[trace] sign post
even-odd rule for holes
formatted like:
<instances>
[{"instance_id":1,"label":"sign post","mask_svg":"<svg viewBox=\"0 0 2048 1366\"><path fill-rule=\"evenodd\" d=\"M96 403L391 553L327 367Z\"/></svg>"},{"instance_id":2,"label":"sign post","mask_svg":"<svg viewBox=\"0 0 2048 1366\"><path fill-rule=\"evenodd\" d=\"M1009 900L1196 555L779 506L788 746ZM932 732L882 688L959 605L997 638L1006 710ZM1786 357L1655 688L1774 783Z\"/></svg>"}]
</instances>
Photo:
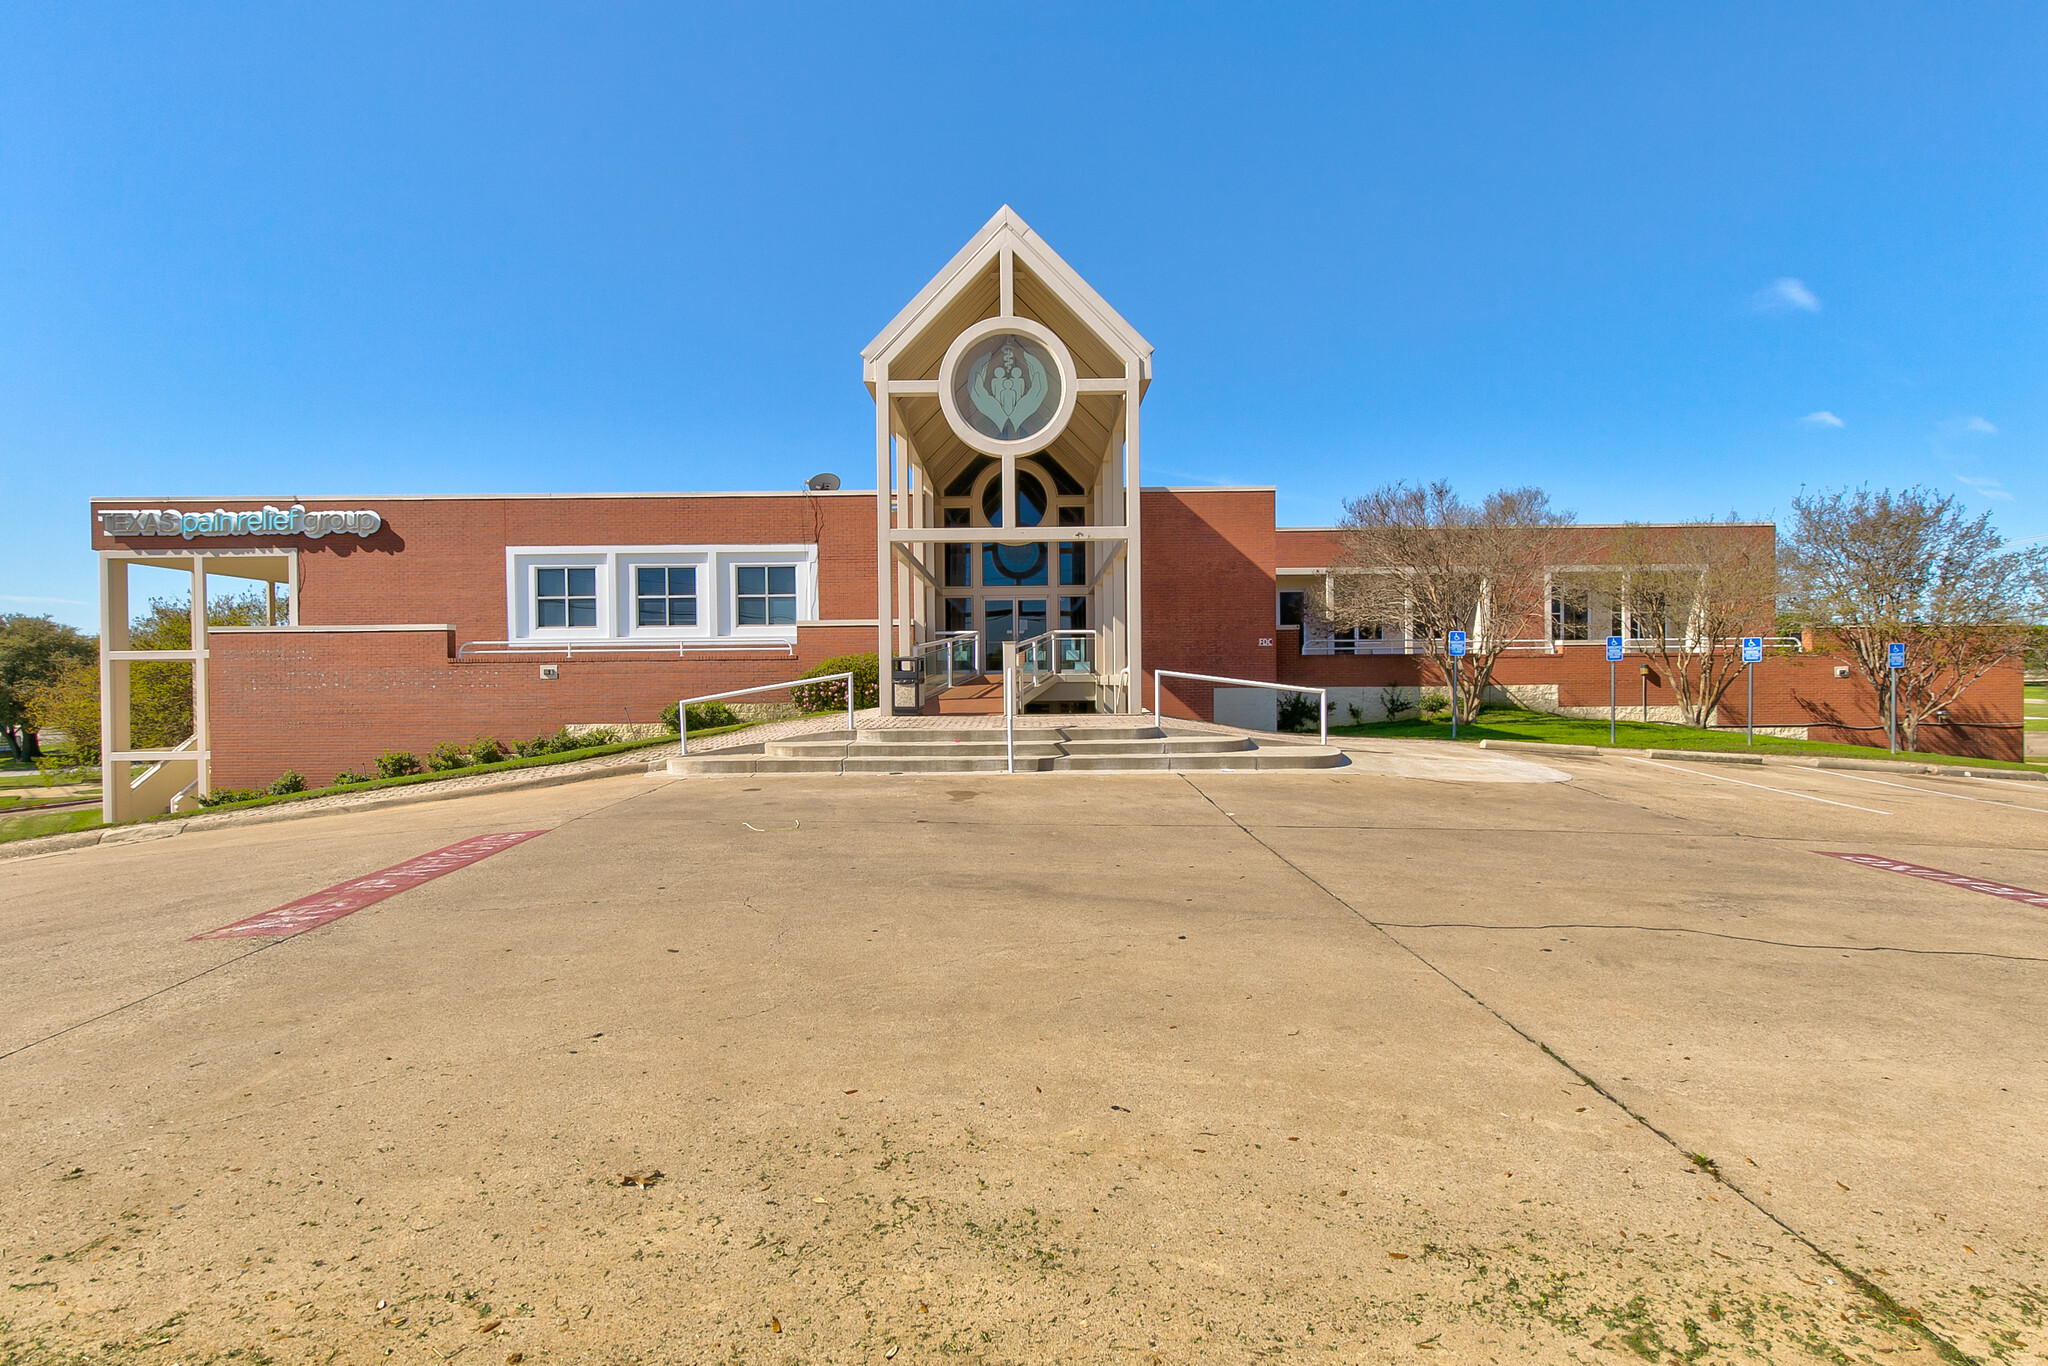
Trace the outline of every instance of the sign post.
<instances>
[{"instance_id":1,"label":"sign post","mask_svg":"<svg viewBox=\"0 0 2048 1366\"><path fill-rule=\"evenodd\" d=\"M1897 754L1897 697L1899 672L1905 667L1905 645L1899 641L1887 644L1887 654L1890 688L1887 724L1890 752Z\"/></svg>"},{"instance_id":2,"label":"sign post","mask_svg":"<svg viewBox=\"0 0 2048 1366\"><path fill-rule=\"evenodd\" d=\"M1624 657L1624 646L1623 637L1616 635L1611 635L1606 638L1606 659L1609 664L1610 680L1610 746L1616 744L1616 721L1615 666Z\"/></svg>"},{"instance_id":3,"label":"sign post","mask_svg":"<svg viewBox=\"0 0 2048 1366\"><path fill-rule=\"evenodd\" d=\"M1762 638L1753 636L1740 639L1741 657L1747 677L1746 730L1746 744L1754 744L1754 666L1762 659Z\"/></svg>"},{"instance_id":4,"label":"sign post","mask_svg":"<svg viewBox=\"0 0 2048 1366\"><path fill-rule=\"evenodd\" d=\"M1457 739L1458 715L1457 678L1461 660L1467 652L1467 634L1463 631L1453 631L1447 632L1447 651L1451 659L1450 679L1452 739Z\"/></svg>"}]
</instances>

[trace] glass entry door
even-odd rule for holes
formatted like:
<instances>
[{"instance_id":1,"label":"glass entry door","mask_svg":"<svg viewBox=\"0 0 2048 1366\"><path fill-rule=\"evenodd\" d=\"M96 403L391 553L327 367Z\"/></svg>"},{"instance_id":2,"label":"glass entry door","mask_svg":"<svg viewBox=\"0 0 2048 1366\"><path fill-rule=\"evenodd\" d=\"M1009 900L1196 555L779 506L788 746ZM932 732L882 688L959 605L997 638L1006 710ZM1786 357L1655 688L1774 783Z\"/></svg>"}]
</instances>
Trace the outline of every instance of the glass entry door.
<instances>
[{"instance_id":1,"label":"glass entry door","mask_svg":"<svg viewBox=\"0 0 2048 1366\"><path fill-rule=\"evenodd\" d=\"M1003 642L1029 640L1047 631L1047 599L1009 599L983 598L982 603L982 626L985 656L984 665L989 672L999 672L1003 665Z\"/></svg>"}]
</instances>

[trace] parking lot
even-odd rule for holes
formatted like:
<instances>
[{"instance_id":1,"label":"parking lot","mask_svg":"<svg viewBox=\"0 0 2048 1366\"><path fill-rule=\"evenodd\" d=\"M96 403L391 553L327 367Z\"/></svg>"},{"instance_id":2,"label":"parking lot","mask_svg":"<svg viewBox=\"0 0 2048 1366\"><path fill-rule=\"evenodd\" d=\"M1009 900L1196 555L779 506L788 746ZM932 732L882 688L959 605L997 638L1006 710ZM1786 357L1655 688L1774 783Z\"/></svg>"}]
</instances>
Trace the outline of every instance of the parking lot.
<instances>
[{"instance_id":1,"label":"parking lot","mask_svg":"<svg viewBox=\"0 0 2048 1366\"><path fill-rule=\"evenodd\" d=\"M1352 767L1329 773L658 779L635 776L0 861L0 1361L853 1361L2040 1360L2048 1291L2048 905L1824 855L1862 854L2019 888L2048 889L2048 785L1356 743ZM291 937L191 938L479 834L545 832Z\"/></svg>"}]
</instances>

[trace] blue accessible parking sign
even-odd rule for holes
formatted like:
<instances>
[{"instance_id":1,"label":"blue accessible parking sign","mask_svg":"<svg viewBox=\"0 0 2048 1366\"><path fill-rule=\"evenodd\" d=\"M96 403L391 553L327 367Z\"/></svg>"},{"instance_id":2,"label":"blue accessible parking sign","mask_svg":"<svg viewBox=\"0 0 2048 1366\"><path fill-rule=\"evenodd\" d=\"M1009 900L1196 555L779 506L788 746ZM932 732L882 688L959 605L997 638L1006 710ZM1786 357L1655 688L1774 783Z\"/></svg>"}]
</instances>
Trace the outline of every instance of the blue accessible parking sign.
<instances>
[{"instance_id":1,"label":"blue accessible parking sign","mask_svg":"<svg viewBox=\"0 0 2048 1366\"><path fill-rule=\"evenodd\" d=\"M1447 644L1448 654L1453 657L1463 657L1467 652L1467 633L1463 631L1449 631L1447 635Z\"/></svg>"},{"instance_id":2,"label":"blue accessible parking sign","mask_svg":"<svg viewBox=\"0 0 2048 1366\"><path fill-rule=\"evenodd\" d=\"M1762 661L1762 637L1743 637L1740 642L1742 663L1751 664Z\"/></svg>"},{"instance_id":3,"label":"blue accessible parking sign","mask_svg":"<svg viewBox=\"0 0 2048 1366\"><path fill-rule=\"evenodd\" d=\"M1894 642L1887 645L1888 667L1895 670L1905 668L1905 648L1903 643Z\"/></svg>"},{"instance_id":4,"label":"blue accessible parking sign","mask_svg":"<svg viewBox=\"0 0 2048 1366\"><path fill-rule=\"evenodd\" d=\"M1619 636L1608 636L1606 640L1606 659L1610 662L1618 662L1624 658L1624 645L1623 638Z\"/></svg>"}]
</instances>

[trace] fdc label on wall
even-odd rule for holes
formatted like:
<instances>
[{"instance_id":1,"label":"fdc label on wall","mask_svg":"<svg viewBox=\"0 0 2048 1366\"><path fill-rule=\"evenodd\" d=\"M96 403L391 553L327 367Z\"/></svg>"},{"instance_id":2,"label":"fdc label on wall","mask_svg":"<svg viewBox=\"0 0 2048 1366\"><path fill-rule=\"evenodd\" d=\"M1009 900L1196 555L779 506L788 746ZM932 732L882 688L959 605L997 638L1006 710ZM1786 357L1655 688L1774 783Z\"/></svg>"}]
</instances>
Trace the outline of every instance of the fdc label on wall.
<instances>
[{"instance_id":1,"label":"fdc label on wall","mask_svg":"<svg viewBox=\"0 0 2048 1366\"><path fill-rule=\"evenodd\" d=\"M316 539L332 534L373 535L382 525L380 516L375 510L333 511L310 511L296 503L286 510L267 504L260 511L232 512L221 508L210 512L182 512L177 509L145 510L101 510L98 514L103 532L110 536L179 536L184 539L254 535L301 535Z\"/></svg>"}]
</instances>

